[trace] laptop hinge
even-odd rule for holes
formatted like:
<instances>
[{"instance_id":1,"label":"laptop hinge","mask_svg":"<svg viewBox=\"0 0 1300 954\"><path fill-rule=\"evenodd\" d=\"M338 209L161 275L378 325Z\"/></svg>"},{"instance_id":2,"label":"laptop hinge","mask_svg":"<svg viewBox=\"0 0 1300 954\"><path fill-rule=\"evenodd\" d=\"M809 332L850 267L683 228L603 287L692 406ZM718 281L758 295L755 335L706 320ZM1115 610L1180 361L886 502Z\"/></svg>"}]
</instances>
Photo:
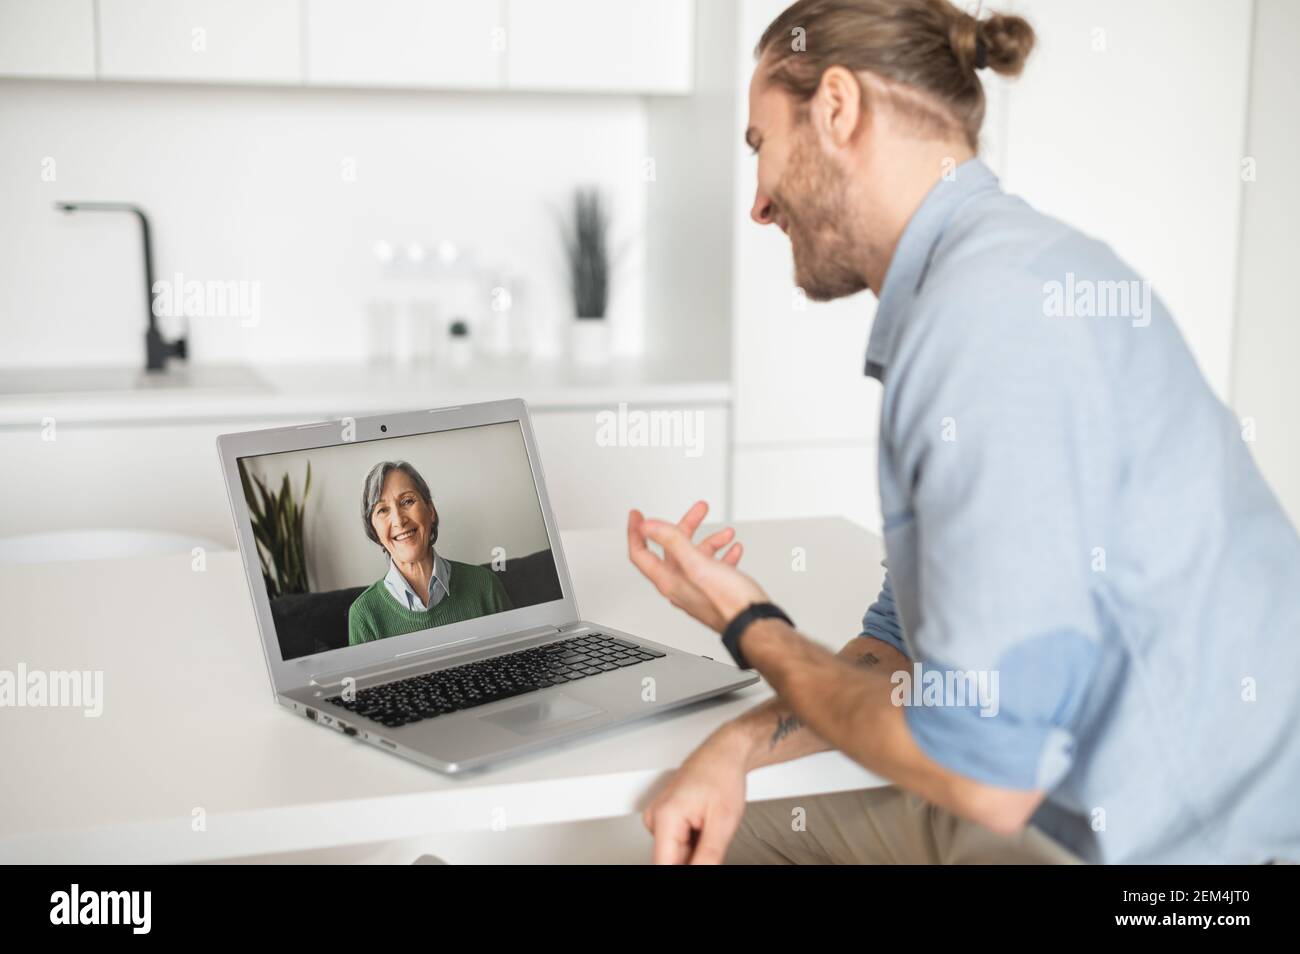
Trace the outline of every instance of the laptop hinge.
<instances>
[{"instance_id":1,"label":"laptop hinge","mask_svg":"<svg viewBox=\"0 0 1300 954\"><path fill-rule=\"evenodd\" d=\"M488 638L477 637L400 653L391 658L361 668L351 667L336 669L314 674L309 677L308 685L315 688L328 689L340 688L345 678L356 680L367 679L399 672L421 665L445 655L454 655L459 652L478 651L491 648L501 644L539 636L557 635L563 632L562 628L554 625L545 625Z\"/></svg>"}]
</instances>

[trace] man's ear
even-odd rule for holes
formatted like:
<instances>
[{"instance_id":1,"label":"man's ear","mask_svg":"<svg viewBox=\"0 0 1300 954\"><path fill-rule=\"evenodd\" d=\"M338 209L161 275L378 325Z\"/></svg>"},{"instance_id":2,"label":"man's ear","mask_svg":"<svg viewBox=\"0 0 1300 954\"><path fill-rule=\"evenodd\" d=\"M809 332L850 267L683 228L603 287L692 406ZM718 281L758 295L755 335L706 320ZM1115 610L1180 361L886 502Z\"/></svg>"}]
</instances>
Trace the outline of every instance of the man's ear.
<instances>
[{"instance_id":1,"label":"man's ear","mask_svg":"<svg viewBox=\"0 0 1300 954\"><path fill-rule=\"evenodd\" d=\"M809 105L810 109L809 117L814 126L815 133L825 146L832 149L843 148L850 143L856 132L863 113L864 105L862 88L855 73L841 66L832 66L824 72Z\"/></svg>"}]
</instances>

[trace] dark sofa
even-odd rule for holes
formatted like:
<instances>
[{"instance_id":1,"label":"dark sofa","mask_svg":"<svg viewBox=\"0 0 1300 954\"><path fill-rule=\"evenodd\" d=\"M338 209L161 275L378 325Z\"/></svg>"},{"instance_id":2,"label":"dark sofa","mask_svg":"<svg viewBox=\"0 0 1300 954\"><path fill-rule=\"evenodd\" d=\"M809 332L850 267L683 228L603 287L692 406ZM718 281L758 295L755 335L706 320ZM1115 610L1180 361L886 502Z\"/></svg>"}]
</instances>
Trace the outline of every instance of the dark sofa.
<instances>
[{"instance_id":1,"label":"dark sofa","mask_svg":"<svg viewBox=\"0 0 1300 954\"><path fill-rule=\"evenodd\" d=\"M353 587L331 591L288 595L270 600L271 611L284 658L289 659L348 646L348 609L366 587ZM561 599L562 593L551 550L547 549L507 561L506 568L497 574L515 608ZM491 563L483 563L484 568L491 569Z\"/></svg>"}]
</instances>

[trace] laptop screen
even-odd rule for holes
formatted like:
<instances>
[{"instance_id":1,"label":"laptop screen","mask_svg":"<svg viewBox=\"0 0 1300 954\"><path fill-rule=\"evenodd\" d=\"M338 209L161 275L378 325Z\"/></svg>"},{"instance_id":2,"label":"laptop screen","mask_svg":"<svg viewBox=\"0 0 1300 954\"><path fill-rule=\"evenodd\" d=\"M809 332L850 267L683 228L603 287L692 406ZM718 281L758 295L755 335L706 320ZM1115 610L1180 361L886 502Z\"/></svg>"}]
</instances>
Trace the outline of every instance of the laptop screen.
<instances>
[{"instance_id":1,"label":"laptop screen","mask_svg":"<svg viewBox=\"0 0 1300 954\"><path fill-rule=\"evenodd\" d=\"M436 432L239 458L238 467L279 646L285 661L564 598L520 424L509 421Z\"/></svg>"}]
</instances>

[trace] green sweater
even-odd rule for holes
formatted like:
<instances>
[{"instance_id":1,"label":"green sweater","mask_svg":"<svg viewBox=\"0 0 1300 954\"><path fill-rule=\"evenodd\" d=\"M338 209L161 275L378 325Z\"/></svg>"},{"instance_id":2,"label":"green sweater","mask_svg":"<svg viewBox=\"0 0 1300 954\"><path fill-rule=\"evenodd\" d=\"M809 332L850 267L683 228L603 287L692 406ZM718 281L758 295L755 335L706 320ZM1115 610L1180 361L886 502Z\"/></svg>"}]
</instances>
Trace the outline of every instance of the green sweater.
<instances>
[{"instance_id":1,"label":"green sweater","mask_svg":"<svg viewBox=\"0 0 1300 954\"><path fill-rule=\"evenodd\" d=\"M412 611L401 605L389 594L382 579L372 584L357 597L350 607L348 615L349 646L457 622L513 608L505 589L493 572L481 566L448 560L451 571L449 592L433 608L423 611Z\"/></svg>"}]
</instances>

